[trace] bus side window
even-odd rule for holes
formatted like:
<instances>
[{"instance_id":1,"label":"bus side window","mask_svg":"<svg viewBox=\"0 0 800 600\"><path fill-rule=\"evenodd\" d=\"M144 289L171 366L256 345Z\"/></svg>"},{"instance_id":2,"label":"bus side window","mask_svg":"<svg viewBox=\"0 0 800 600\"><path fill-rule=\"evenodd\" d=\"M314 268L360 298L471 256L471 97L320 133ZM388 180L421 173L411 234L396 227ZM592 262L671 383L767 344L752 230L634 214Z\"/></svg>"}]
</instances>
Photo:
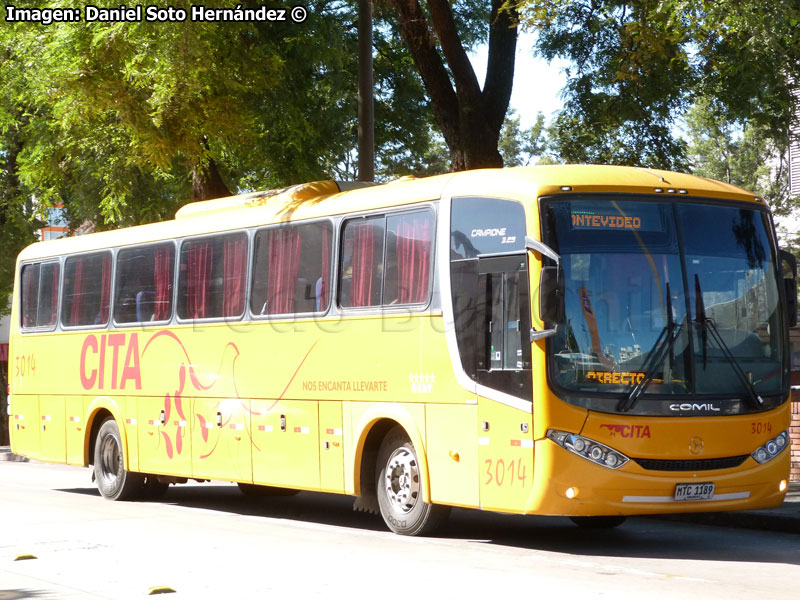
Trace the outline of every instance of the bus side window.
<instances>
[{"instance_id":1,"label":"bus side window","mask_svg":"<svg viewBox=\"0 0 800 600\"><path fill-rule=\"evenodd\" d=\"M179 276L178 315L183 319L218 318L239 318L244 312L248 245L246 233L236 233L207 238L187 240L182 244Z\"/></svg>"},{"instance_id":2,"label":"bus side window","mask_svg":"<svg viewBox=\"0 0 800 600\"><path fill-rule=\"evenodd\" d=\"M346 221L343 227L340 272L340 287L339 304L344 307L367 307L380 305L383 279L383 260L385 217L358 218Z\"/></svg>"},{"instance_id":3,"label":"bus side window","mask_svg":"<svg viewBox=\"0 0 800 600\"><path fill-rule=\"evenodd\" d=\"M330 258L332 253L332 228L329 222L324 221L262 229L256 233L250 305L251 312L255 315L287 315L323 312L329 307Z\"/></svg>"},{"instance_id":4,"label":"bus side window","mask_svg":"<svg viewBox=\"0 0 800 600\"><path fill-rule=\"evenodd\" d=\"M102 325L108 323L110 307L110 299L112 260L110 251L94 254L73 256L66 259L65 265L64 290L62 301L61 318L62 324L66 326L87 326Z\"/></svg>"},{"instance_id":5,"label":"bus side window","mask_svg":"<svg viewBox=\"0 0 800 600\"><path fill-rule=\"evenodd\" d=\"M114 309L114 320L118 323L165 321L171 317L172 309L174 258L174 247L171 243L155 246L149 246L121 249L117 255L117 264Z\"/></svg>"},{"instance_id":6,"label":"bus side window","mask_svg":"<svg viewBox=\"0 0 800 600\"><path fill-rule=\"evenodd\" d=\"M59 289L60 265L56 262L25 265L22 270L21 294L22 320L21 324L22 328L49 327L56 325Z\"/></svg>"}]
</instances>

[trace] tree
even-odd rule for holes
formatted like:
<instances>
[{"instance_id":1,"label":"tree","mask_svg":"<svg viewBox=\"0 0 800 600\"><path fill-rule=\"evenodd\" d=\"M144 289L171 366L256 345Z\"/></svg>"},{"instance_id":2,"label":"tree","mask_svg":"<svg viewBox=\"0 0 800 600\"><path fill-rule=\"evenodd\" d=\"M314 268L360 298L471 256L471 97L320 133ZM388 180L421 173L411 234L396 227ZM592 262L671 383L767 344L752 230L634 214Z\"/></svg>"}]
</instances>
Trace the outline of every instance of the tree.
<instances>
[{"instance_id":1,"label":"tree","mask_svg":"<svg viewBox=\"0 0 800 600\"><path fill-rule=\"evenodd\" d=\"M254 189L269 189L348 173L342 168L356 143L356 35L354 7L346 0L319 0L304 23L92 23L39 25L7 22L0 30L0 162L3 188L0 192L0 224L4 249L0 265L0 298L10 294L14 256L34 238L35 216L62 202L74 227L87 220L104 229L167 219L185 202ZM399 43L397 30L386 25L376 35L376 108L381 124L377 130L379 164L384 177L426 171L425 157L441 166L441 145L414 64ZM188 8L188 0L171 5ZM33 7L33 2L21 2L18 7ZM38 9L59 4L47 1Z\"/></svg>"},{"instance_id":2,"label":"tree","mask_svg":"<svg viewBox=\"0 0 800 600\"><path fill-rule=\"evenodd\" d=\"M700 97L715 98L720 115L732 122L749 120L780 146L785 146L795 103L791 91L800 77L800 6L794 0L722 2L711 0L523 0L511 3L518 8L523 24L538 31L537 49L547 60L559 56L571 60L564 108L557 120L559 135L556 144L566 160L609 162L671 168L686 168L686 149L674 133L673 123Z\"/></svg>"},{"instance_id":3,"label":"tree","mask_svg":"<svg viewBox=\"0 0 800 600\"><path fill-rule=\"evenodd\" d=\"M730 122L714 99L703 97L698 100L688 113L686 121L690 167L693 174L723 181L752 191L764 199L776 217L787 217L793 212L800 210L800 197L792 197L789 191L787 148L778 146L769 134L768 124L754 120ZM796 247L800 241L800 232L784 232L784 244Z\"/></svg>"},{"instance_id":4,"label":"tree","mask_svg":"<svg viewBox=\"0 0 800 600\"><path fill-rule=\"evenodd\" d=\"M512 7L502 11L503 0L492 0L490 8L486 3L451 3L446 0L427 0L424 7L418 0L391 0L400 29L430 98L437 124L450 150L452 170L503 166L498 147L499 136L511 96L517 35L516 10ZM471 65L464 45L488 37L488 65L486 79L482 89Z\"/></svg>"},{"instance_id":5,"label":"tree","mask_svg":"<svg viewBox=\"0 0 800 600\"><path fill-rule=\"evenodd\" d=\"M533 126L527 129L521 129L520 118L512 108L504 121L498 145L504 164L509 167L524 166L550 161L546 155L549 143L545 126L543 113L539 112L536 121Z\"/></svg>"}]
</instances>

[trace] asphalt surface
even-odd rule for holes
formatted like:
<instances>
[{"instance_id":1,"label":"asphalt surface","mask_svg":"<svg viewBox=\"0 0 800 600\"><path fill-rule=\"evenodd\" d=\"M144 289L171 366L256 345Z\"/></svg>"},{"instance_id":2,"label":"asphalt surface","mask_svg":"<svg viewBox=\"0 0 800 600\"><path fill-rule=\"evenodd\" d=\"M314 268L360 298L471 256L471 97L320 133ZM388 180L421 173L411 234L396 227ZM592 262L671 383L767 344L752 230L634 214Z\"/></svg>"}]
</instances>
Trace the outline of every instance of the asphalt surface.
<instances>
[{"instance_id":1,"label":"asphalt surface","mask_svg":"<svg viewBox=\"0 0 800 600\"><path fill-rule=\"evenodd\" d=\"M776 508L747 511L696 513L661 515L655 518L726 527L733 527L800 534L800 481L792 481L783 504ZM9 446L0 446L0 461L28 461L28 459L11 453Z\"/></svg>"}]
</instances>

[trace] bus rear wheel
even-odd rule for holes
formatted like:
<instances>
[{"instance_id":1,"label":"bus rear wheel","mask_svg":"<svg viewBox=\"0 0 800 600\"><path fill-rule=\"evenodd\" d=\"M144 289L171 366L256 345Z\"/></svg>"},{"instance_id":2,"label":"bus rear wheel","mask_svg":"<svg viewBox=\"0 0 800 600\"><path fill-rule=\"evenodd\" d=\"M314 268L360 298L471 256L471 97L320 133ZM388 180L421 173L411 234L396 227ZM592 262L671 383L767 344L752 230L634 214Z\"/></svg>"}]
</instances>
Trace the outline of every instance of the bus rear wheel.
<instances>
[{"instance_id":1,"label":"bus rear wheel","mask_svg":"<svg viewBox=\"0 0 800 600\"><path fill-rule=\"evenodd\" d=\"M98 432L94 449L94 473L98 489L104 498L112 500L125 500L135 497L141 490L145 481L141 474L129 472L124 469L124 457L118 425L112 417L102 423Z\"/></svg>"},{"instance_id":2,"label":"bus rear wheel","mask_svg":"<svg viewBox=\"0 0 800 600\"><path fill-rule=\"evenodd\" d=\"M388 433L379 450L376 471L377 495L380 512L386 524L393 532L404 535L429 535L445 520L449 512L449 507L424 503L424 482L414 446L402 428L396 427Z\"/></svg>"},{"instance_id":3,"label":"bus rear wheel","mask_svg":"<svg viewBox=\"0 0 800 600\"><path fill-rule=\"evenodd\" d=\"M596 516L592 517L570 517L574 524L585 529L612 529L622 524L626 520L626 516Z\"/></svg>"}]
</instances>

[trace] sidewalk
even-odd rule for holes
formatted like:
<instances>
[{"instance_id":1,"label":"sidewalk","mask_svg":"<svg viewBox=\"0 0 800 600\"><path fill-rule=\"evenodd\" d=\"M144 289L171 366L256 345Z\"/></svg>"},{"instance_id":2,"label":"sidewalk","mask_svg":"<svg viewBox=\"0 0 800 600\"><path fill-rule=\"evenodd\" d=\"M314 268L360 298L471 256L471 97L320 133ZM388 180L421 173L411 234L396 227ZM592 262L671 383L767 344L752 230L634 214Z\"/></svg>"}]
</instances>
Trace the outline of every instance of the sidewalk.
<instances>
[{"instance_id":1,"label":"sidewalk","mask_svg":"<svg viewBox=\"0 0 800 600\"><path fill-rule=\"evenodd\" d=\"M27 462L30 460L28 458L19 456L12 453L9 446L0 446L0 462L4 461L23 462Z\"/></svg>"},{"instance_id":2,"label":"sidewalk","mask_svg":"<svg viewBox=\"0 0 800 600\"><path fill-rule=\"evenodd\" d=\"M776 508L747 511L729 512L673 514L661 515L655 518L727 527L734 527L774 531L800 534L800 481L790 482L788 493L783 504ZM10 446L0 446L0 461L11 461L28 462L28 458L18 456L10 452Z\"/></svg>"}]
</instances>

